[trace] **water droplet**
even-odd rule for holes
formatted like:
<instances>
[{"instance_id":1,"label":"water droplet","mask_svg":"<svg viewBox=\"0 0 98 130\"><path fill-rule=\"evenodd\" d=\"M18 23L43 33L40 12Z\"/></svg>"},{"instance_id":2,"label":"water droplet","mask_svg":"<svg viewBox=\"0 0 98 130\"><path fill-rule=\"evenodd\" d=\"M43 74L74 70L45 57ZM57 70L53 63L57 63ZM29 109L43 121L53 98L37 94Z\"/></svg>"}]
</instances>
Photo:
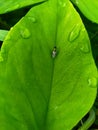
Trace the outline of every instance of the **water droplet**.
<instances>
[{"instance_id":1,"label":"water droplet","mask_svg":"<svg viewBox=\"0 0 98 130\"><path fill-rule=\"evenodd\" d=\"M58 106L54 106L56 107L53 109L57 110L58 108Z\"/></svg>"},{"instance_id":2,"label":"water droplet","mask_svg":"<svg viewBox=\"0 0 98 130\"><path fill-rule=\"evenodd\" d=\"M28 19L29 19L34 23L38 22L36 21L38 20L34 17L29 16Z\"/></svg>"},{"instance_id":3,"label":"water droplet","mask_svg":"<svg viewBox=\"0 0 98 130\"><path fill-rule=\"evenodd\" d=\"M97 87L97 78L93 77L92 77L88 79L88 83L90 87Z\"/></svg>"},{"instance_id":4,"label":"water droplet","mask_svg":"<svg viewBox=\"0 0 98 130\"><path fill-rule=\"evenodd\" d=\"M13 28L12 26L10 30L13 30Z\"/></svg>"},{"instance_id":5,"label":"water droplet","mask_svg":"<svg viewBox=\"0 0 98 130\"><path fill-rule=\"evenodd\" d=\"M75 2L78 6L79 2L78 0L75 0Z\"/></svg>"},{"instance_id":6,"label":"water droplet","mask_svg":"<svg viewBox=\"0 0 98 130\"><path fill-rule=\"evenodd\" d=\"M90 45L89 47L88 40L87 42L83 42L79 44L80 48L81 51L85 53L89 53L90 51ZM83 41L83 40L82 39L82 41Z\"/></svg>"},{"instance_id":7,"label":"water droplet","mask_svg":"<svg viewBox=\"0 0 98 130\"><path fill-rule=\"evenodd\" d=\"M80 31L81 29L79 24L78 24L76 25L75 25L69 35L68 39L71 43L72 42L78 38L80 34Z\"/></svg>"},{"instance_id":8,"label":"water droplet","mask_svg":"<svg viewBox=\"0 0 98 130\"><path fill-rule=\"evenodd\" d=\"M22 28L20 32L21 36L26 39L30 37L31 35L30 31L26 28Z\"/></svg>"},{"instance_id":9,"label":"water droplet","mask_svg":"<svg viewBox=\"0 0 98 130\"><path fill-rule=\"evenodd\" d=\"M65 1L61 1L61 0L59 2L60 6L65 7L66 5Z\"/></svg>"}]
</instances>

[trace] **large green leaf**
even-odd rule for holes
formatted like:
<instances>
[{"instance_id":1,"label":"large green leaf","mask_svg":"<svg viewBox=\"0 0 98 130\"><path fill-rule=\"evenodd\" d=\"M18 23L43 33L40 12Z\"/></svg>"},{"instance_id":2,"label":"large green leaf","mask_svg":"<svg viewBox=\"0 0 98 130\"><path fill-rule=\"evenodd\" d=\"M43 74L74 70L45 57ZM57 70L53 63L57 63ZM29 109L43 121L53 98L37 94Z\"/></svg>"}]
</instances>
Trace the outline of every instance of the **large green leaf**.
<instances>
[{"instance_id":1,"label":"large green leaf","mask_svg":"<svg viewBox=\"0 0 98 130\"><path fill-rule=\"evenodd\" d=\"M98 23L98 0L71 0L81 11L87 18L94 22Z\"/></svg>"},{"instance_id":2,"label":"large green leaf","mask_svg":"<svg viewBox=\"0 0 98 130\"><path fill-rule=\"evenodd\" d=\"M96 96L97 72L93 59L89 42L88 36L81 20L79 16L73 7L69 0L61 1L51 0L44 3L34 7L29 11L27 15L23 18L11 29L4 42L1 49L0 58L1 62L0 63L0 130L71 130L79 121L90 109L92 106Z\"/></svg>"},{"instance_id":3,"label":"large green leaf","mask_svg":"<svg viewBox=\"0 0 98 130\"><path fill-rule=\"evenodd\" d=\"M3 14L17 9L21 9L20 8L32 5L45 1L46 0L0 0L0 14Z\"/></svg>"}]
</instances>

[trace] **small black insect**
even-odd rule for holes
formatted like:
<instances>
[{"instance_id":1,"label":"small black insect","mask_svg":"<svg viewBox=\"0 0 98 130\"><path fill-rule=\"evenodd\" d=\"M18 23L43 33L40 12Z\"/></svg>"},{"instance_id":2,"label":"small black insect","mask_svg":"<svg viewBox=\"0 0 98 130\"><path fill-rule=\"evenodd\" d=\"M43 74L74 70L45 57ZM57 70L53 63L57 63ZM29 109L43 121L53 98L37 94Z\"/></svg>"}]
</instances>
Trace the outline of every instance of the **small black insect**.
<instances>
[{"instance_id":1,"label":"small black insect","mask_svg":"<svg viewBox=\"0 0 98 130\"><path fill-rule=\"evenodd\" d=\"M56 46L55 46L52 51L52 58L55 58L57 54L57 50Z\"/></svg>"}]
</instances>

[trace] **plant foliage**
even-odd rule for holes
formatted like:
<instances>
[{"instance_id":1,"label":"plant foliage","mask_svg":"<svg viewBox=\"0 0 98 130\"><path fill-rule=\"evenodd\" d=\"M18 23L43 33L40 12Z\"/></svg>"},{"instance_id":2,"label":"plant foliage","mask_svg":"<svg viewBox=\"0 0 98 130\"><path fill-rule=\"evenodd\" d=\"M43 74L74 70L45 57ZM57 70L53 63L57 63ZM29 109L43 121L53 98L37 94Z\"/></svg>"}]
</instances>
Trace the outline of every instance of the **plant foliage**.
<instances>
[{"instance_id":1,"label":"plant foliage","mask_svg":"<svg viewBox=\"0 0 98 130\"><path fill-rule=\"evenodd\" d=\"M85 28L80 17L69 0L50 0L34 6L29 11L9 32L6 36L1 48L0 57L0 130L71 130L88 112L91 108L95 100L97 91L97 69L94 62L90 45L90 42ZM3 7L7 7L7 1L4 5L4 0L2 0L3 5L0 7L4 14ZM9 12L10 11L17 8L13 7L12 9L8 7ZM8 2L11 8L12 4ZM25 4L28 5L29 1Z\"/></svg>"}]
</instances>

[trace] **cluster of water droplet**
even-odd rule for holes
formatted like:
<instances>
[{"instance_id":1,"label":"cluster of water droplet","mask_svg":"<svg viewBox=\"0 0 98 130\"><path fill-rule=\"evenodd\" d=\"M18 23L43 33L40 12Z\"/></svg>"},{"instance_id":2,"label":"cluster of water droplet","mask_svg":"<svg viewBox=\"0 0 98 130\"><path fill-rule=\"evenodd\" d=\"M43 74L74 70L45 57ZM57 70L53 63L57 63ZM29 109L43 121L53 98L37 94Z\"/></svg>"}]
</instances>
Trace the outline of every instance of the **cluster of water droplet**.
<instances>
[{"instance_id":1,"label":"cluster of water droplet","mask_svg":"<svg viewBox=\"0 0 98 130\"><path fill-rule=\"evenodd\" d=\"M66 2L62 0L60 0L59 3L60 6L64 8L66 6Z\"/></svg>"},{"instance_id":2,"label":"cluster of water droplet","mask_svg":"<svg viewBox=\"0 0 98 130\"><path fill-rule=\"evenodd\" d=\"M78 42L79 45L78 46L79 46L79 48L82 52L84 52L84 53L89 53L90 52L90 47L89 44L88 44L89 40L87 42L85 42L85 37L84 37L86 33L85 33L85 30L81 28L81 25L78 24L73 27L72 31L69 33L69 37L68 37L69 42L74 42L75 40L79 38L80 35L80 33L83 33L84 36L83 36L84 38L82 39L82 36L80 40L75 42ZM80 41L81 40L81 41Z\"/></svg>"},{"instance_id":3,"label":"cluster of water droplet","mask_svg":"<svg viewBox=\"0 0 98 130\"><path fill-rule=\"evenodd\" d=\"M31 34L28 28L22 28L20 32L21 36L25 39L29 38L31 35Z\"/></svg>"},{"instance_id":4,"label":"cluster of water droplet","mask_svg":"<svg viewBox=\"0 0 98 130\"><path fill-rule=\"evenodd\" d=\"M20 32L21 36L25 39L29 38L31 35L31 33L28 28L24 27L21 27L21 31ZM34 17L29 16L26 18L32 21L32 23L36 23L36 18Z\"/></svg>"}]
</instances>

